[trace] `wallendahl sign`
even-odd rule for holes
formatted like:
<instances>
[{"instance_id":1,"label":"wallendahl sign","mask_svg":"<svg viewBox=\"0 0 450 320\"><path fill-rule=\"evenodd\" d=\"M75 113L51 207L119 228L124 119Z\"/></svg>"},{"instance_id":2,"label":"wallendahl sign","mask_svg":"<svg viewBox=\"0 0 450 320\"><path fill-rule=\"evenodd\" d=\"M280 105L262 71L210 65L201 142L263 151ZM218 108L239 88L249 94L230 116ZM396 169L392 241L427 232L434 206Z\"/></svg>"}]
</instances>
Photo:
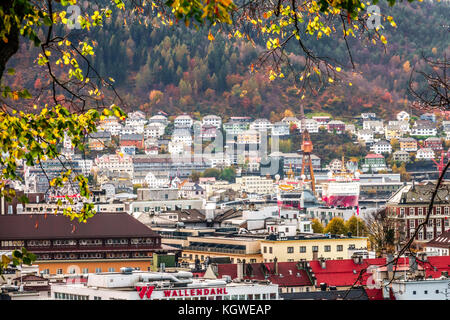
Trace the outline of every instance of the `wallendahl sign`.
<instances>
[{"instance_id":1,"label":"wallendahl sign","mask_svg":"<svg viewBox=\"0 0 450 320\"><path fill-rule=\"evenodd\" d=\"M227 289L225 288L198 288L194 289L170 290L164 290L164 297L185 297L202 296L206 296L219 295L228 294ZM139 287L139 286L135 288L139 293L140 298L142 299L146 296L150 298L154 289L154 286Z\"/></svg>"}]
</instances>

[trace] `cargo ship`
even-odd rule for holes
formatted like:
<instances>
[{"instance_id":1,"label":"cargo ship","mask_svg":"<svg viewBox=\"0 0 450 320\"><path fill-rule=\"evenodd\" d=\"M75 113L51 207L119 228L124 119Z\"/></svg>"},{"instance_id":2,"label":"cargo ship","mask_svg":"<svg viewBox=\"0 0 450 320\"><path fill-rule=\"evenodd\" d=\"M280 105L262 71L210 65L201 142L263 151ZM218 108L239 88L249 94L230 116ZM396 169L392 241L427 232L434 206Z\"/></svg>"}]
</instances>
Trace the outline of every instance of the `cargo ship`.
<instances>
[{"instance_id":1,"label":"cargo ship","mask_svg":"<svg viewBox=\"0 0 450 320\"><path fill-rule=\"evenodd\" d=\"M331 169L328 173L328 181L322 185L322 199L326 204L327 206L342 207L358 207L359 200L360 186L359 171L346 169L344 159L342 159L342 164L340 170L332 171Z\"/></svg>"}]
</instances>

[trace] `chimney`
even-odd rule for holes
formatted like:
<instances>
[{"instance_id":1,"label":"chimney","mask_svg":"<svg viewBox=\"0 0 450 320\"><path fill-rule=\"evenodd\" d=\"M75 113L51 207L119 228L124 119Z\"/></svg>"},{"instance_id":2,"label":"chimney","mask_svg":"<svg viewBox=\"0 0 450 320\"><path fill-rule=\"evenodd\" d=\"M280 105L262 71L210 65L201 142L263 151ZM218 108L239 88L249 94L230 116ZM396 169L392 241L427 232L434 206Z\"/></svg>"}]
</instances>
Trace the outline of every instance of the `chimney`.
<instances>
[{"instance_id":1,"label":"chimney","mask_svg":"<svg viewBox=\"0 0 450 320\"><path fill-rule=\"evenodd\" d=\"M326 269L326 260L324 258L320 258L320 264L322 269Z\"/></svg>"},{"instance_id":2,"label":"chimney","mask_svg":"<svg viewBox=\"0 0 450 320\"><path fill-rule=\"evenodd\" d=\"M242 280L244 276L243 263L237 263L237 278L238 280Z\"/></svg>"},{"instance_id":3,"label":"chimney","mask_svg":"<svg viewBox=\"0 0 450 320\"><path fill-rule=\"evenodd\" d=\"M274 259L274 274L277 275L278 275L278 264L276 256Z\"/></svg>"}]
</instances>

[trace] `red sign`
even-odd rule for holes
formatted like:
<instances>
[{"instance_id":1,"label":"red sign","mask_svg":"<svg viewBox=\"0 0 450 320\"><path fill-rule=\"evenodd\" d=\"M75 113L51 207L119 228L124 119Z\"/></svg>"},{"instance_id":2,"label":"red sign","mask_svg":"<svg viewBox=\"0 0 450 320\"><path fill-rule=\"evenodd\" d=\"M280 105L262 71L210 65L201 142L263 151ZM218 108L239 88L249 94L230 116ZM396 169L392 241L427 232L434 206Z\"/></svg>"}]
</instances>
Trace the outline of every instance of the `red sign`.
<instances>
[{"instance_id":1,"label":"red sign","mask_svg":"<svg viewBox=\"0 0 450 320\"><path fill-rule=\"evenodd\" d=\"M152 293L154 289L154 286L147 286L145 287L136 287L136 288L139 293L140 298L143 299L145 295L150 299Z\"/></svg>"},{"instance_id":2,"label":"red sign","mask_svg":"<svg viewBox=\"0 0 450 320\"><path fill-rule=\"evenodd\" d=\"M220 295L224 294L228 294L227 289L225 288L200 288L196 289L192 289L172 290L164 290L164 297L184 297L203 296ZM142 299L146 296L150 298L154 288L153 286L149 286L145 287L135 287L139 293L140 298Z\"/></svg>"}]
</instances>

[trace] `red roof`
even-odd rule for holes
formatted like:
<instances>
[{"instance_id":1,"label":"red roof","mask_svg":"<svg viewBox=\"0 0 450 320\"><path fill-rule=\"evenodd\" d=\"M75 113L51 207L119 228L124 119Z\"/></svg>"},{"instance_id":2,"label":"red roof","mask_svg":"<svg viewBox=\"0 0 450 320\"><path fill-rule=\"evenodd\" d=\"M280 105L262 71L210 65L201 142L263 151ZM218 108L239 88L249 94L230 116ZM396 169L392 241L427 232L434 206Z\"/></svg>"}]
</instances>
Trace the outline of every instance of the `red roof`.
<instances>
[{"instance_id":1,"label":"red roof","mask_svg":"<svg viewBox=\"0 0 450 320\"><path fill-rule=\"evenodd\" d=\"M365 288L365 290L370 301L371 300L384 300L383 296L383 292L381 288L377 289L371 289Z\"/></svg>"},{"instance_id":2,"label":"red roof","mask_svg":"<svg viewBox=\"0 0 450 320\"><path fill-rule=\"evenodd\" d=\"M378 266L386 263L384 258L379 259L364 259L361 264L356 264L352 259L338 260L326 260L326 264L325 269L321 268L320 261L310 261L310 267L317 280L317 287L321 283L325 283L329 286L352 286L353 284L358 285L365 285L369 276L372 275L365 272L359 282L355 284L355 283L358 278L360 271L372 265Z\"/></svg>"},{"instance_id":3,"label":"red roof","mask_svg":"<svg viewBox=\"0 0 450 320\"><path fill-rule=\"evenodd\" d=\"M450 272L450 256L431 256L429 257L428 258L428 263L423 263L419 262L419 265L424 266L425 270L426 277L438 278L441 276L441 272L444 271Z\"/></svg>"},{"instance_id":4,"label":"red roof","mask_svg":"<svg viewBox=\"0 0 450 320\"><path fill-rule=\"evenodd\" d=\"M254 263L250 264L253 270L253 276L246 276L242 279L262 280L268 280L283 287L300 286L309 286L313 285L310 280L305 270L301 270L297 268L297 262L278 262L278 275L274 274L274 263ZM237 264L218 264L218 277L220 278L226 275L230 276L233 279L237 278ZM268 269L268 277L266 279L263 272L263 265Z\"/></svg>"},{"instance_id":5,"label":"red roof","mask_svg":"<svg viewBox=\"0 0 450 320\"><path fill-rule=\"evenodd\" d=\"M380 154L369 154L364 158L385 158Z\"/></svg>"}]
</instances>

